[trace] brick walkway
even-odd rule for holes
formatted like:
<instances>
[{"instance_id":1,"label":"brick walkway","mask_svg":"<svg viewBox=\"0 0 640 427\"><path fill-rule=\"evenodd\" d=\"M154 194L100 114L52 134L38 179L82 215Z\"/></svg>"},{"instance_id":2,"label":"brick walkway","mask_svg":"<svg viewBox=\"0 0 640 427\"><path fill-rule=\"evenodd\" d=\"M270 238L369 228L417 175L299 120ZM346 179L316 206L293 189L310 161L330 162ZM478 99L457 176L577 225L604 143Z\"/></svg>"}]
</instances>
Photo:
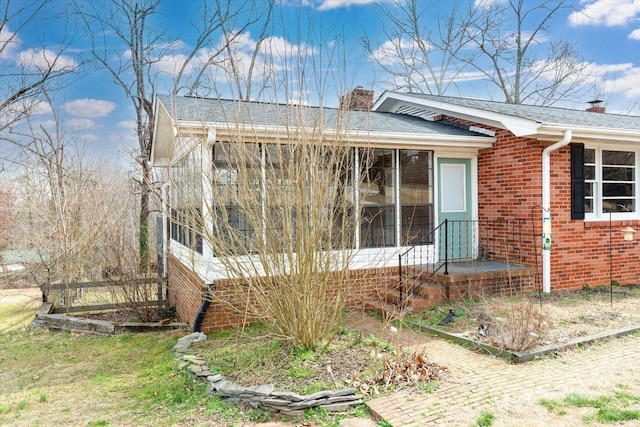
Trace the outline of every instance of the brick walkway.
<instances>
[{"instance_id":1,"label":"brick walkway","mask_svg":"<svg viewBox=\"0 0 640 427\"><path fill-rule=\"evenodd\" d=\"M581 424L580 418L574 421L552 413L538 403L541 398L560 399L571 393L602 395L611 395L616 385L629 386L631 394L640 395L640 339L638 335L609 340L605 343L593 344L584 349L567 351L556 357L551 357L521 365L512 365L488 355L478 354L451 343L412 332L409 337L404 337L405 343L423 349L432 361L448 366L450 373L441 383L439 389L433 393L400 391L387 396L370 400L367 404L376 418L386 419L392 426L473 425L483 409L496 416L493 426L560 426ZM640 424L628 421L625 426Z\"/></svg>"}]
</instances>

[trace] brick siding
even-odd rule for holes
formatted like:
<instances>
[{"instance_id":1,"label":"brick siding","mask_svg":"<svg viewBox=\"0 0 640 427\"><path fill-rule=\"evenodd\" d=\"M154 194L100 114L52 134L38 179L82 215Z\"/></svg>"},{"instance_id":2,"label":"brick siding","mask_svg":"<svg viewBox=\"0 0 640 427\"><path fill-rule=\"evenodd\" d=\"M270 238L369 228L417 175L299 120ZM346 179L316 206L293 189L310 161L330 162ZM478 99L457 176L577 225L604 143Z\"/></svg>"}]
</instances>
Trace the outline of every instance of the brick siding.
<instances>
[{"instance_id":1,"label":"brick siding","mask_svg":"<svg viewBox=\"0 0 640 427\"><path fill-rule=\"evenodd\" d=\"M480 150L478 165L479 220L519 219L524 221L524 230L521 250L525 264L541 266L541 232L542 170L541 161L543 148L557 141L540 142L529 138L518 138L504 130L495 129L497 141L492 148ZM580 289L585 286L609 285L609 221L597 221L571 220L571 195L570 148L567 146L551 153L550 159L551 183L552 249L551 254L551 291ZM623 242L620 230L628 225L640 231L640 221L613 221L612 227L613 257L613 279L623 284L640 284L640 264L637 259L640 252L640 241Z\"/></svg>"},{"instance_id":2,"label":"brick siding","mask_svg":"<svg viewBox=\"0 0 640 427\"><path fill-rule=\"evenodd\" d=\"M238 286L229 279L215 281L210 291L210 305L201 324L201 331L205 332L227 328L233 326L238 326L258 320L247 313L247 302L256 303L246 285ZM185 266L173 256L168 257L168 270L169 304L176 307L179 320L193 326L197 314L201 306L203 297L207 289L203 280ZM354 270L349 272L348 294L347 307L359 307L363 305L365 300L373 297L378 294L380 289L388 284L390 277L397 274L397 267Z\"/></svg>"}]
</instances>

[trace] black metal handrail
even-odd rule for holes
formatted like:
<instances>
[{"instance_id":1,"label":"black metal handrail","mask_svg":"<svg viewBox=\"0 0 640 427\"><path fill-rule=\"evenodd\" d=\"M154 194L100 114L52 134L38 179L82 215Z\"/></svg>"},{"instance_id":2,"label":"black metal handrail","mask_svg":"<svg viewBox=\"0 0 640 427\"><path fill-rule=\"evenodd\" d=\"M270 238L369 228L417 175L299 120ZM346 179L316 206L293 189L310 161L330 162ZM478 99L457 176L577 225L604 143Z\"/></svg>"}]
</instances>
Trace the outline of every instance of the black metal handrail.
<instances>
[{"instance_id":1,"label":"black metal handrail","mask_svg":"<svg viewBox=\"0 0 640 427\"><path fill-rule=\"evenodd\" d=\"M456 259L485 259L490 257L495 259L522 260L523 256L522 252L523 242L522 225L526 220L515 219L471 220L451 221L446 219L431 231L428 241L435 242L435 236L440 236L439 242L440 252L443 256L433 265L433 269L428 268L429 263L424 261L423 250L432 250L419 243L412 245L398 256L398 268L400 305L404 303L405 295L411 295L413 291L429 281L435 274L443 270L443 275L449 275L450 262ZM410 289L405 289L405 281L410 277L414 278L422 275L421 280ZM407 274L410 265L419 266L421 270L420 274L415 274L411 276ZM461 243L463 247L472 249L454 251L453 246L456 242ZM425 271L430 273L425 275Z\"/></svg>"},{"instance_id":2,"label":"black metal handrail","mask_svg":"<svg viewBox=\"0 0 640 427\"><path fill-rule=\"evenodd\" d=\"M445 270L444 274L448 276L448 220L446 219L429 233L427 241L435 242L436 233L443 227L445 231L445 243L444 248L445 258L445 262L441 264L426 278L417 285L420 286L434 276L443 266ZM399 281L399 302L401 307L404 303L404 276L402 272L402 264L403 257L409 258L409 254L413 252L415 262L415 253L419 247L422 251L423 244L413 244L404 252L399 255L398 269ZM422 262L422 253L420 253L420 265ZM407 261L406 266L410 265Z\"/></svg>"}]
</instances>

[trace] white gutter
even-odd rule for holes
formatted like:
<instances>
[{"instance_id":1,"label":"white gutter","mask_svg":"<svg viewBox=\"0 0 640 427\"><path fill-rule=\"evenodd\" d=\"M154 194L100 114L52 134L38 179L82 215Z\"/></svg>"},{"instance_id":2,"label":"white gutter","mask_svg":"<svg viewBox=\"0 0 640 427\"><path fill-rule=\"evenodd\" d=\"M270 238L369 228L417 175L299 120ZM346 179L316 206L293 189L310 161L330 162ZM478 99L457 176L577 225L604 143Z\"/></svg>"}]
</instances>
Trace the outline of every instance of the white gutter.
<instances>
[{"instance_id":1,"label":"white gutter","mask_svg":"<svg viewBox=\"0 0 640 427\"><path fill-rule=\"evenodd\" d=\"M551 234L551 218L550 195L551 191L550 166L550 156L551 152L555 151L569 144L572 138L572 130L566 130L562 139L554 144L545 148L542 154L542 208L543 230L544 237L548 238L550 244ZM543 292L548 293L551 291L550 279L551 275L551 247L543 244L542 253L542 278Z\"/></svg>"},{"instance_id":2,"label":"white gutter","mask_svg":"<svg viewBox=\"0 0 640 427\"><path fill-rule=\"evenodd\" d=\"M162 208L162 232L163 246L162 251L163 273L163 277L166 278L167 276L167 263L168 243L169 243L167 226L168 216L168 204L167 200L170 182L166 182L161 186Z\"/></svg>"}]
</instances>

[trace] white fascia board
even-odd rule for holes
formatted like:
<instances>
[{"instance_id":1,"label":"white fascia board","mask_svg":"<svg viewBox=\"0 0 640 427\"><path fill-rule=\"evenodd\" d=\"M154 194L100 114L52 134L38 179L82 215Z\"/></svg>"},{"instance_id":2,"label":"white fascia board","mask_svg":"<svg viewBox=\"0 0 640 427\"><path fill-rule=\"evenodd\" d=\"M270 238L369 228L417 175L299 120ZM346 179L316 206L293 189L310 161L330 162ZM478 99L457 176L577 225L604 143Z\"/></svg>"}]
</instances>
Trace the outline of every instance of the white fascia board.
<instances>
[{"instance_id":1,"label":"white fascia board","mask_svg":"<svg viewBox=\"0 0 640 427\"><path fill-rule=\"evenodd\" d=\"M384 92L373 106L373 111L379 111L395 113L400 105L405 105L410 104L417 107L425 107L442 115L449 116L472 122L494 127L508 130L516 136L529 136L537 134L540 125L537 121L526 119L489 111L481 109L462 106L441 101L435 101L405 94Z\"/></svg>"},{"instance_id":2,"label":"white fascia board","mask_svg":"<svg viewBox=\"0 0 640 427\"><path fill-rule=\"evenodd\" d=\"M460 147L476 149L490 148L496 141L496 137L480 136L431 135L412 133L395 133L343 132L337 134L333 131L329 131L322 136L327 143L333 141L348 142L354 145L368 145L401 147L402 146L423 147L427 146L434 147ZM291 130L282 127L264 126L253 126L230 128L225 124L218 123L180 122L179 135L191 136L206 135L209 129L215 129L218 140L230 136L243 136L247 141L258 142L279 141L283 142L287 140ZM314 132L311 128L300 132Z\"/></svg>"},{"instance_id":3,"label":"white fascia board","mask_svg":"<svg viewBox=\"0 0 640 427\"><path fill-rule=\"evenodd\" d=\"M609 128L581 127L555 124L553 125L543 125L539 131L538 139L543 139L554 138L563 134L564 131L571 130L573 134L572 141L593 141L595 140L606 142L605 141L635 143L640 143L640 130Z\"/></svg>"},{"instance_id":4,"label":"white fascia board","mask_svg":"<svg viewBox=\"0 0 640 427\"><path fill-rule=\"evenodd\" d=\"M155 110L153 129L153 137L149 162L151 167L159 167L164 166L168 159L170 149L169 144L172 144L172 135L166 132L167 127L173 128L174 124L171 116L166 109L164 105L156 98L154 102L154 112Z\"/></svg>"}]
</instances>

